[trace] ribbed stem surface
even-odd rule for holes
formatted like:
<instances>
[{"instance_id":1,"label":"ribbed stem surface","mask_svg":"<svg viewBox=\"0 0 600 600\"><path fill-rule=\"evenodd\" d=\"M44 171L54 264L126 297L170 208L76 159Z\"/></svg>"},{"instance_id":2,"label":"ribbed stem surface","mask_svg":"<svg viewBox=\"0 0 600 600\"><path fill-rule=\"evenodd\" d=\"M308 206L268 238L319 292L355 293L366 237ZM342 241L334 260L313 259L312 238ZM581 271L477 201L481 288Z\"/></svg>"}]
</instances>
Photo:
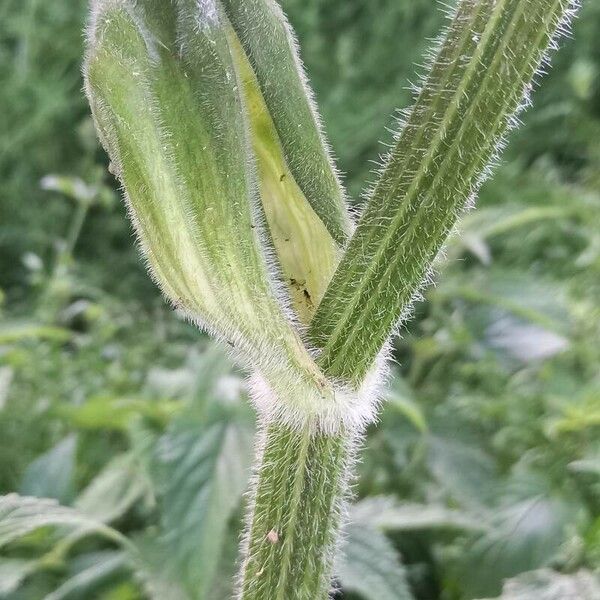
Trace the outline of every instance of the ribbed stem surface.
<instances>
[{"instance_id":1,"label":"ribbed stem surface","mask_svg":"<svg viewBox=\"0 0 600 600\"><path fill-rule=\"evenodd\" d=\"M517 111L527 98L532 79L553 36L572 4L571 0L462 0L414 107L402 129L355 233L311 324L312 339L323 350L319 363L329 374L359 383L371 367L375 358L419 289L435 257L461 212L475 193Z\"/></svg>"},{"instance_id":2,"label":"ribbed stem surface","mask_svg":"<svg viewBox=\"0 0 600 600\"><path fill-rule=\"evenodd\" d=\"M302 430L293 430L282 424L272 424L264 430L264 447L257 474L253 511L249 525L246 556L243 568L240 597L246 600L317 600L327 598L330 587L331 562L338 529L340 505L344 495L352 447L356 440L345 433L329 435Z\"/></svg>"}]
</instances>

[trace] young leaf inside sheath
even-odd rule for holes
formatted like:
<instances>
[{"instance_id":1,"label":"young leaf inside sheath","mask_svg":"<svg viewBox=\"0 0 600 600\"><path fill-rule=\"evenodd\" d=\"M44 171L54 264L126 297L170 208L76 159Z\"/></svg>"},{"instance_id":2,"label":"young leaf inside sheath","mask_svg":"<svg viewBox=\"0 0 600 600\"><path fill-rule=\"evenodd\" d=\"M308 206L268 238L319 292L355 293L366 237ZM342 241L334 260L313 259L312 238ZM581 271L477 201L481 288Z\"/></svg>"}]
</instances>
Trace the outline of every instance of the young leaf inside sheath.
<instances>
[{"instance_id":1,"label":"young leaf inside sheath","mask_svg":"<svg viewBox=\"0 0 600 600\"><path fill-rule=\"evenodd\" d=\"M278 3L273 0L223 0L222 4L250 62L279 139L285 160L298 186L337 244L344 245L351 232L352 224L346 205L344 191L328 151L302 67L293 33Z\"/></svg>"},{"instance_id":2,"label":"young leaf inside sheath","mask_svg":"<svg viewBox=\"0 0 600 600\"><path fill-rule=\"evenodd\" d=\"M321 299L339 261L341 250L298 186L286 162L278 135L251 67L234 31L230 28L227 34L243 88L243 95L249 120L252 143L256 161L262 206L284 281L289 290L294 308L302 323L309 323Z\"/></svg>"}]
</instances>

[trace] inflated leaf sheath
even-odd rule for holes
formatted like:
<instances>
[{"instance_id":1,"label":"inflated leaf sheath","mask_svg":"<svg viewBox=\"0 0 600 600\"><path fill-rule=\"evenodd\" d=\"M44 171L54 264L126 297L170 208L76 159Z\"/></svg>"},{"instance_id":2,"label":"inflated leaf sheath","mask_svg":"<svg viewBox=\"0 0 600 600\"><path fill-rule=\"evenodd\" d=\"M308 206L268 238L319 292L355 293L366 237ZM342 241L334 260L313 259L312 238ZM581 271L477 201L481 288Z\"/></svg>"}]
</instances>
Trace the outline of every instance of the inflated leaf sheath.
<instances>
[{"instance_id":1,"label":"inflated leaf sheath","mask_svg":"<svg viewBox=\"0 0 600 600\"><path fill-rule=\"evenodd\" d=\"M557 31L566 25L575 5L572 0L463 0L459 5L413 108L406 117L355 233L311 324L312 339L323 351L318 361L327 373L357 383L361 382L401 317L410 306L438 252L461 212L473 197L514 121L514 116L528 100L532 81Z\"/></svg>"},{"instance_id":2,"label":"inflated leaf sheath","mask_svg":"<svg viewBox=\"0 0 600 600\"><path fill-rule=\"evenodd\" d=\"M335 394L312 360L294 327L289 322L272 287L260 233L261 215L244 107L227 36L227 22L217 2L188 0L169 2L158 0L98 0L94 5L85 70L86 87L98 130L125 191L130 214L154 278L173 303L233 347L235 352L258 373L263 386L276 397L286 399L298 413L307 417L335 399Z\"/></svg>"}]
</instances>

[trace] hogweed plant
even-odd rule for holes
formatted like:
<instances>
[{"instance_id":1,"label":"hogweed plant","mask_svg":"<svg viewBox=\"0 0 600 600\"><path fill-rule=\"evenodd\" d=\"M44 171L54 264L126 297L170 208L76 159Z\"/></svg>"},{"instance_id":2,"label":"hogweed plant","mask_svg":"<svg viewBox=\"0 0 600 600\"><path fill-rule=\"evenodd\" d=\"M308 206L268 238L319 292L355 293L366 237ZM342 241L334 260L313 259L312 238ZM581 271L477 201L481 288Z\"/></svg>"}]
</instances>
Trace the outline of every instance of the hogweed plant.
<instances>
[{"instance_id":1,"label":"hogweed plant","mask_svg":"<svg viewBox=\"0 0 600 600\"><path fill-rule=\"evenodd\" d=\"M575 0L463 0L450 12L450 23L433 49L413 106L399 117L397 133L356 223L324 137L289 24L274 0L95 0L92 5L84 73L86 89L99 136L111 159L111 170L122 182L126 204L150 273L175 308L225 344L249 372L251 395L258 414L260 434L240 565L238 596L245 600L314 600L329 595L332 564L354 460L365 426L376 418L378 395L384 376L389 343L429 276L434 260L461 213L469 207L521 111L529 102L532 83L576 9Z\"/></svg>"}]
</instances>

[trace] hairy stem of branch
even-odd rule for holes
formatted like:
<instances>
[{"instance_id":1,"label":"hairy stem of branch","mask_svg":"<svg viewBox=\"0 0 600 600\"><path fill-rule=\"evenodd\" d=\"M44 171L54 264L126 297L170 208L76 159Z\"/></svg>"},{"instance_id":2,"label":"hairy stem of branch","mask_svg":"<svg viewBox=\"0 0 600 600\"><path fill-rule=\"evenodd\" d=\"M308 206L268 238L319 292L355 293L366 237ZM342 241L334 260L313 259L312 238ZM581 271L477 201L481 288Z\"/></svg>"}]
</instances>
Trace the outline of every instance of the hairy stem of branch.
<instances>
[{"instance_id":1,"label":"hairy stem of branch","mask_svg":"<svg viewBox=\"0 0 600 600\"><path fill-rule=\"evenodd\" d=\"M341 505L347 485L347 477L358 435L345 432L329 435L305 429L295 430L279 423L265 426L262 452L257 470L254 494L254 504L247 532L245 559L240 587L240 598L247 600L317 600L327 598L330 587L331 566L339 525Z\"/></svg>"},{"instance_id":2,"label":"hairy stem of branch","mask_svg":"<svg viewBox=\"0 0 600 600\"><path fill-rule=\"evenodd\" d=\"M502 146L505 134L515 123L515 115L528 102L532 80L556 34L566 22L574 6L573 0L462 0L413 107L407 115L353 237L311 324L312 341L323 350L318 362L331 375L357 383L362 380L400 319L406 312L426 277L436 256L461 213L473 198Z\"/></svg>"}]
</instances>

